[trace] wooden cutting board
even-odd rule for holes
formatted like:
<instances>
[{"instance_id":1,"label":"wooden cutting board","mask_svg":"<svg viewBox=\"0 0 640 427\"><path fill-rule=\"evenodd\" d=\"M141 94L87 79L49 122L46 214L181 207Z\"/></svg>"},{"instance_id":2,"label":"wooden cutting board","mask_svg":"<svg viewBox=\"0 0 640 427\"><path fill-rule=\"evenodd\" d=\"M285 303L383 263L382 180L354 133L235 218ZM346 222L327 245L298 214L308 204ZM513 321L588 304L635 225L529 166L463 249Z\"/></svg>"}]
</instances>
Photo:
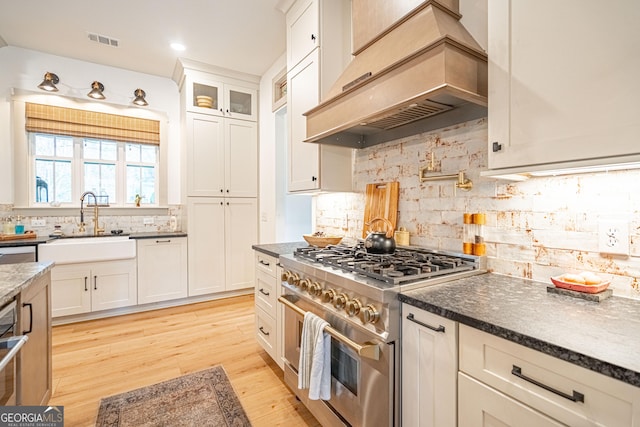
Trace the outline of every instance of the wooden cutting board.
<instances>
[{"instance_id":1,"label":"wooden cutting board","mask_svg":"<svg viewBox=\"0 0 640 427\"><path fill-rule=\"evenodd\" d=\"M399 189L399 182L389 182L385 183L373 183L366 186L365 200L364 221L362 237L366 239L369 229L368 222L375 218L380 217L388 219L395 230L397 226ZM379 222L373 224L375 230L385 230L383 223Z\"/></svg>"}]
</instances>

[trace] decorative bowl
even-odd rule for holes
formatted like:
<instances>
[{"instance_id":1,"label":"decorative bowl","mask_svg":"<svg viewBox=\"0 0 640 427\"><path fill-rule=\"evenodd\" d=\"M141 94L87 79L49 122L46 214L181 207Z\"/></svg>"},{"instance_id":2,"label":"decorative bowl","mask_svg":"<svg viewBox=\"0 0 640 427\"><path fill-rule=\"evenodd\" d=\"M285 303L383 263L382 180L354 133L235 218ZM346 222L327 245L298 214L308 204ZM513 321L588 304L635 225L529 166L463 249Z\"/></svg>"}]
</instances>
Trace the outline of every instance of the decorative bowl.
<instances>
[{"instance_id":1,"label":"decorative bowl","mask_svg":"<svg viewBox=\"0 0 640 427\"><path fill-rule=\"evenodd\" d=\"M342 240L343 236L315 236L312 234L306 234L302 236L310 245L323 248L329 245L334 245L338 244Z\"/></svg>"},{"instance_id":2,"label":"decorative bowl","mask_svg":"<svg viewBox=\"0 0 640 427\"><path fill-rule=\"evenodd\" d=\"M205 96L201 95L202 96L196 96L196 103L198 107L208 108L212 108L213 106L213 98L209 96Z\"/></svg>"}]
</instances>

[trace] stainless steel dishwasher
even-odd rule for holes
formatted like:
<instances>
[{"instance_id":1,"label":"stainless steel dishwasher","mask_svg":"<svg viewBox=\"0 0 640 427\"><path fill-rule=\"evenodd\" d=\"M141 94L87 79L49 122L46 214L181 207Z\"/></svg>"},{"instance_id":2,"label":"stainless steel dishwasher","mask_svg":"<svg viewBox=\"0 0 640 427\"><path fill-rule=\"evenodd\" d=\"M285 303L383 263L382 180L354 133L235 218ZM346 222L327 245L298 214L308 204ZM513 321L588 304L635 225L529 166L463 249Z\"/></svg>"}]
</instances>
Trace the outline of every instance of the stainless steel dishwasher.
<instances>
[{"instance_id":1,"label":"stainless steel dishwasher","mask_svg":"<svg viewBox=\"0 0 640 427\"><path fill-rule=\"evenodd\" d=\"M38 247L34 245L28 245L24 246L0 247L0 264L9 264L31 262L35 262L37 257L36 248Z\"/></svg>"}]
</instances>

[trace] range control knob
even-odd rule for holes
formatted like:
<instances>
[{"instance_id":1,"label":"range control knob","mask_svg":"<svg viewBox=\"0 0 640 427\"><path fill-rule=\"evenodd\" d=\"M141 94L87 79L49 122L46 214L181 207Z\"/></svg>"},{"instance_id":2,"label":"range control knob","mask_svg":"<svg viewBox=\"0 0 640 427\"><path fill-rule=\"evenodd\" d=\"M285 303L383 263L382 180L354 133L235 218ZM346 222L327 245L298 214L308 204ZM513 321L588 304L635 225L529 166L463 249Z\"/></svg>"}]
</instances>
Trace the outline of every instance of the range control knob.
<instances>
[{"instance_id":1,"label":"range control knob","mask_svg":"<svg viewBox=\"0 0 640 427\"><path fill-rule=\"evenodd\" d=\"M288 281L288 280L292 273L288 270L284 270L281 275L281 280L284 281Z\"/></svg>"},{"instance_id":2,"label":"range control knob","mask_svg":"<svg viewBox=\"0 0 640 427\"><path fill-rule=\"evenodd\" d=\"M292 273L292 271L287 279L287 281L288 283L293 286L298 286L300 279L299 275L296 273Z\"/></svg>"},{"instance_id":3,"label":"range control knob","mask_svg":"<svg viewBox=\"0 0 640 427\"><path fill-rule=\"evenodd\" d=\"M298 284L299 288L303 291L306 291L308 288L310 284L310 280L308 279L301 279Z\"/></svg>"},{"instance_id":4,"label":"range control knob","mask_svg":"<svg viewBox=\"0 0 640 427\"><path fill-rule=\"evenodd\" d=\"M332 289L325 289L325 290L321 292L322 301L326 303L332 303L336 295L335 291Z\"/></svg>"},{"instance_id":5,"label":"range control knob","mask_svg":"<svg viewBox=\"0 0 640 427\"><path fill-rule=\"evenodd\" d=\"M379 320L380 316L380 314L372 304L368 304L365 308L362 309L362 319L363 323L369 323L374 324Z\"/></svg>"},{"instance_id":6,"label":"range control knob","mask_svg":"<svg viewBox=\"0 0 640 427\"><path fill-rule=\"evenodd\" d=\"M316 282L314 282L309 285L308 290L309 294L311 294L313 296L320 296L322 293L322 289L320 283Z\"/></svg>"},{"instance_id":7,"label":"range control knob","mask_svg":"<svg viewBox=\"0 0 640 427\"><path fill-rule=\"evenodd\" d=\"M346 294L342 293L334 297L333 304L336 309L343 309L345 306L348 300L348 296Z\"/></svg>"},{"instance_id":8,"label":"range control knob","mask_svg":"<svg viewBox=\"0 0 640 427\"><path fill-rule=\"evenodd\" d=\"M354 316L358 315L362 307L362 305L360 301L356 298L353 299L347 302L346 307L347 314L350 316Z\"/></svg>"}]
</instances>

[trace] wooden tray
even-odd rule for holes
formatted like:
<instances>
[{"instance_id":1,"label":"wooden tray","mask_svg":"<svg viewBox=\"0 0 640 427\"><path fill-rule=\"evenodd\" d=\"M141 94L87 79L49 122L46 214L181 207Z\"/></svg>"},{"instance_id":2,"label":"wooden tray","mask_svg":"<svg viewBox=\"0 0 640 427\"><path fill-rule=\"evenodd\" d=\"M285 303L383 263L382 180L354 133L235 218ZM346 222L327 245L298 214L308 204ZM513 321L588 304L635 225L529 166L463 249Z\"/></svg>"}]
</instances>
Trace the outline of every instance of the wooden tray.
<instances>
[{"instance_id":1,"label":"wooden tray","mask_svg":"<svg viewBox=\"0 0 640 427\"><path fill-rule=\"evenodd\" d=\"M595 285L584 285L575 283L565 282L556 277L557 278L551 277L551 280L554 285L559 288L580 292L593 294L598 293L603 291L609 287L610 283L609 281L602 282L601 284Z\"/></svg>"},{"instance_id":2,"label":"wooden tray","mask_svg":"<svg viewBox=\"0 0 640 427\"><path fill-rule=\"evenodd\" d=\"M32 239L37 237L37 234L32 231L31 232L27 232L24 234L0 234L0 241L18 240L27 239Z\"/></svg>"},{"instance_id":3,"label":"wooden tray","mask_svg":"<svg viewBox=\"0 0 640 427\"><path fill-rule=\"evenodd\" d=\"M375 218L384 218L390 221L394 230L397 228L399 188L399 182L388 182L367 184L366 188L365 199L364 221L362 237L366 238L369 231L369 226L365 224Z\"/></svg>"}]
</instances>

